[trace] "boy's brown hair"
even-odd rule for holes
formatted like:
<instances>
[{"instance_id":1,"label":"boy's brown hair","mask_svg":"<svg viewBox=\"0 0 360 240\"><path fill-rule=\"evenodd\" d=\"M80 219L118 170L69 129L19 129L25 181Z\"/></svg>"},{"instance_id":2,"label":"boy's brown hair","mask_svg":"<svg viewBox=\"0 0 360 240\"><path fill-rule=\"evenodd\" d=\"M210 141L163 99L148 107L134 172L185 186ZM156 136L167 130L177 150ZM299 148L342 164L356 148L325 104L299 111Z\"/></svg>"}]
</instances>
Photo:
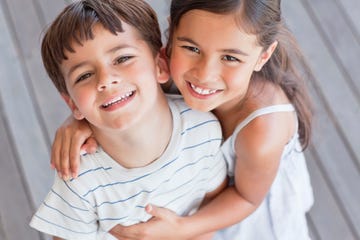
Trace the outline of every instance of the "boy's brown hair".
<instances>
[{"instance_id":1,"label":"boy's brown hair","mask_svg":"<svg viewBox=\"0 0 360 240\"><path fill-rule=\"evenodd\" d=\"M48 29L45 34L42 43L41 50L43 63L48 74L59 92L64 94L68 94L64 78L60 69L60 65L63 60L67 60L67 56L65 55L65 51L74 52L72 45L74 42L81 45L85 41L95 38L92 30L93 26L98 23L115 35L119 32L123 32L122 21L137 29L143 40L147 42L155 57L162 46L160 29L156 14L152 8L145 2L141 0L80 0L69 5L61 12Z\"/></svg>"}]
</instances>

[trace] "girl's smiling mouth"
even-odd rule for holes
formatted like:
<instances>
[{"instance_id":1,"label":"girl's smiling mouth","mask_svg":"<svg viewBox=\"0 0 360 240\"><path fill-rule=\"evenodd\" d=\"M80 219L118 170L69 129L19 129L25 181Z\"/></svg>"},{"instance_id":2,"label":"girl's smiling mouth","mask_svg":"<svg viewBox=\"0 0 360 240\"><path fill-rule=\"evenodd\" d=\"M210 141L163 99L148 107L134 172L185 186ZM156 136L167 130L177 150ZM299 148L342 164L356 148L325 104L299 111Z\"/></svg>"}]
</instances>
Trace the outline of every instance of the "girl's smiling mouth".
<instances>
[{"instance_id":1,"label":"girl's smiling mouth","mask_svg":"<svg viewBox=\"0 0 360 240\"><path fill-rule=\"evenodd\" d=\"M195 93L202 96L209 96L217 93L221 91L220 90L214 89L202 88L193 84L189 82L188 81L188 85L191 90Z\"/></svg>"}]
</instances>

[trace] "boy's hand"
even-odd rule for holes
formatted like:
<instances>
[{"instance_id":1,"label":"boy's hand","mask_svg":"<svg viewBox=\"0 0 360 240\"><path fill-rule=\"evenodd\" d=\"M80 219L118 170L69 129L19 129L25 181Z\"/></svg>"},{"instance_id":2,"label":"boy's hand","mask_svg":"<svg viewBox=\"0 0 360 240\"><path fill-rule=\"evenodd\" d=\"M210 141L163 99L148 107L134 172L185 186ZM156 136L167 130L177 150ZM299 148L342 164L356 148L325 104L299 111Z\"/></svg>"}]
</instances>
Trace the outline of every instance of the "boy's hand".
<instances>
[{"instance_id":1,"label":"boy's hand","mask_svg":"<svg viewBox=\"0 0 360 240\"><path fill-rule=\"evenodd\" d=\"M65 121L59 128L56 132L55 138L53 142L51 154L51 167L56 169L60 177L66 180L71 177L75 178L78 174L78 169L80 161L80 153L91 153L96 152L97 144L94 138L91 138L92 132L88 124L85 120L79 121L70 116Z\"/></svg>"}]
</instances>

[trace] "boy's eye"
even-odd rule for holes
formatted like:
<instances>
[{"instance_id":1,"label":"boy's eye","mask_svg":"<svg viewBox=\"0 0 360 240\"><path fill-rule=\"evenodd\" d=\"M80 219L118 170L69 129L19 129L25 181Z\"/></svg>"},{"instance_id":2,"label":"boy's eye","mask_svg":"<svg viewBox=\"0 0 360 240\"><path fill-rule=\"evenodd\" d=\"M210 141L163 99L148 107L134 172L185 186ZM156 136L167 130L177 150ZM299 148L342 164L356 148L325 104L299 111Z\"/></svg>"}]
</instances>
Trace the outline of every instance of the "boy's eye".
<instances>
[{"instance_id":1,"label":"boy's eye","mask_svg":"<svg viewBox=\"0 0 360 240\"><path fill-rule=\"evenodd\" d=\"M238 58L228 55L226 55L222 57L223 60L231 62L241 62Z\"/></svg>"},{"instance_id":2,"label":"boy's eye","mask_svg":"<svg viewBox=\"0 0 360 240\"><path fill-rule=\"evenodd\" d=\"M122 56L120 57L115 60L115 64L120 64L125 62L133 58L133 56Z\"/></svg>"},{"instance_id":3,"label":"boy's eye","mask_svg":"<svg viewBox=\"0 0 360 240\"><path fill-rule=\"evenodd\" d=\"M200 49L196 47L188 46L182 46L182 48L186 49L192 52L200 54L198 53L200 53Z\"/></svg>"},{"instance_id":4,"label":"boy's eye","mask_svg":"<svg viewBox=\"0 0 360 240\"><path fill-rule=\"evenodd\" d=\"M86 73L82 75L76 79L76 83L77 83L86 79L90 77L91 77L92 73Z\"/></svg>"}]
</instances>

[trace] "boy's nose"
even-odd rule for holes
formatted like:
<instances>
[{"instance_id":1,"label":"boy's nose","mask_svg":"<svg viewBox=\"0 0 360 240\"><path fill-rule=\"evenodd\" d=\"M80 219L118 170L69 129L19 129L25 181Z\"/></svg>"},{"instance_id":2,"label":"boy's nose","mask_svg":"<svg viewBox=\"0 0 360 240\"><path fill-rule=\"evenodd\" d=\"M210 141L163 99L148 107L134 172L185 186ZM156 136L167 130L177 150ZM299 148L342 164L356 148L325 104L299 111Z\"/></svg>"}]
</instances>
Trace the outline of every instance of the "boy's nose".
<instances>
[{"instance_id":1,"label":"boy's nose","mask_svg":"<svg viewBox=\"0 0 360 240\"><path fill-rule=\"evenodd\" d=\"M119 83L119 80L117 76L106 71L102 71L100 75L99 73L98 85L97 87L98 91L103 91L107 89L113 87L111 86L115 85Z\"/></svg>"}]
</instances>

